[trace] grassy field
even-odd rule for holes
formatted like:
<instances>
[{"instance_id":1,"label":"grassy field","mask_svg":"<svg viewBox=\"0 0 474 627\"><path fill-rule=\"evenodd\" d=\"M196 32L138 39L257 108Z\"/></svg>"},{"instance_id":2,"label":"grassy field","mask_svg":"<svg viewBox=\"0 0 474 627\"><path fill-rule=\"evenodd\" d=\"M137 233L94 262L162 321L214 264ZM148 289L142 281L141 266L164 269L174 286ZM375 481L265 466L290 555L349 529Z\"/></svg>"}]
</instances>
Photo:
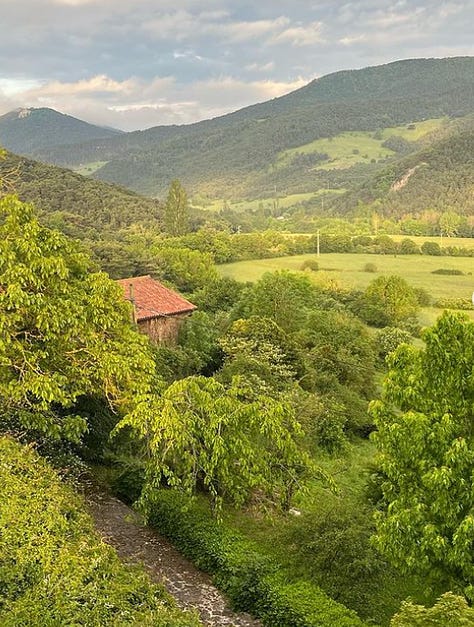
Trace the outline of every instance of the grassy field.
<instances>
[{"instance_id":1,"label":"grassy field","mask_svg":"<svg viewBox=\"0 0 474 627\"><path fill-rule=\"evenodd\" d=\"M296 194L275 198L265 198L250 200L227 201L223 199L215 199L204 205L198 201L192 201L191 203L194 207L209 211L221 211L226 205L234 211L245 213L255 211L261 207L273 209L275 202L278 202L279 209L286 209L324 194L340 194L345 192L345 189L337 189L325 188L313 192Z\"/></svg>"},{"instance_id":2,"label":"grassy field","mask_svg":"<svg viewBox=\"0 0 474 627\"><path fill-rule=\"evenodd\" d=\"M98 161L96 162L91 162L80 166L74 169L75 172L84 176L87 176L93 173L109 162L106 161Z\"/></svg>"},{"instance_id":3,"label":"grassy field","mask_svg":"<svg viewBox=\"0 0 474 627\"><path fill-rule=\"evenodd\" d=\"M329 157L329 161L318 163L315 169L341 169L348 168L360 162L367 162L373 159L378 160L396 154L391 150L386 148L381 144L391 136L398 136L410 141L416 141L440 127L444 119L431 119L413 124L387 128L376 134L372 132L346 132L331 138L322 138L301 146L281 152L277 158L276 167L281 167L287 164L297 154L326 153Z\"/></svg>"},{"instance_id":4,"label":"grassy field","mask_svg":"<svg viewBox=\"0 0 474 627\"><path fill-rule=\"evenodd\" d=\"M336 280L344 286L363 289L379 275L397 274L405 278L412 286L426 288L434 300L442 298L470 298L474 288L474 258L436 257L417 255L394 256L390 255L358 254L331 254L321 254L318 260L315 254L310 254L239 262L218 266L222 276L231 277L241 281L257 281L265 272L283 269L298 271L305 260L313 259L318 261L320 269L319 273L314 273L315 279L326 276ZM460 269L465 275L457 276L449 276L432 274L433 271L441 268ZM364 266L368 263L376 264L377 272L364 272Z\"/></svg>"}]
</instances>

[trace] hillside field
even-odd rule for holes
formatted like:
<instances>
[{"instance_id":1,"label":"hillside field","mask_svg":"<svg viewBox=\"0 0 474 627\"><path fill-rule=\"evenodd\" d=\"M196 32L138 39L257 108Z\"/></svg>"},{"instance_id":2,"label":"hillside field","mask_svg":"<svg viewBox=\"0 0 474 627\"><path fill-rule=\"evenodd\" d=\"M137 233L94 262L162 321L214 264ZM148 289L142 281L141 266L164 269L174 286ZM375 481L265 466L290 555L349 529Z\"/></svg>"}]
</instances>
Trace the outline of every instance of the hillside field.
<instances>
[{"instance_id":1,"label":"hillside field","mask_svg":"<svg viewBox=\"0 0 474 627\"><path fill-rule=\"evenodd\" d=\"M300 270L303 262L309 259L318 261L320 269L318 273L313 273L315 278L323 274L334 279L347 287L363 289L378 276L396 274L406 279L412 286L425 288L434 300L442 298L470 298L474 288L474 258L416 255L395 256L391 255L327 253L318 257L314 254L310 254L244 261L218 266L221 275L243 281L256 281L266 272L285 269L296 271ZM465 274L457 276L431 274L433 271L441 268L458 269ZM375 264L377 272L364 272L364 266L368 263Z\"/></svg>"},{"instance_id":2,"label":"hillside field","mask_svg":"<svg viewBox=\"0 0 474 627\"><path fill-rule=\"evenodd\" d=\"M440 128L444 120L441 118L427 120L417 123L385 128L377 132L345 132L329 138L322 138L301 146L283 151L278 155L276 167L280 167L292 160L297 154L310 154L319 153L328 155L328 159L318 165L315 169L333 169L348 168L355 164L372 159L383 159L395 155L394 151L383 146L383 142L393 136L400 137L407 141L415 142L430 133Z\"/></svg>"}]
</instances>

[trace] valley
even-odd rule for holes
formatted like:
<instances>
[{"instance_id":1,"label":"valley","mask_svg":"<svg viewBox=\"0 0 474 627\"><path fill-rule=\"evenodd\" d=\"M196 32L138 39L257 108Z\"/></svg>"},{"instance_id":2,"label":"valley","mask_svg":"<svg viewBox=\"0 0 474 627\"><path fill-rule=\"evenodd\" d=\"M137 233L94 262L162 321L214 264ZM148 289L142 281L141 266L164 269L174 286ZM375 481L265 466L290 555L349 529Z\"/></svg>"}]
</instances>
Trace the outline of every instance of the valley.
<instances>
[{"instance_id":1,"label":"valley","mask_svg":"<svg viewBox=\"0 0 474 627\"><path fill-rule=\"evenodd\" d=\"M268 627L457 627L474 624L474 438L472 429L474 396L474 56L410 59L319 76L296 90L226 114L186 124L163 124L128 132L85 122L47 107L22 107L0 117L0 217L0 623L6 627L50 625L189 627L242 624ZM159 122L164 102L113 104L113 94L130 94L135 81L105 81L99 76L92 82L99 85L111 113L154 111ZM165 337L152 330L172 321L174 331ZM176 50L172 59L190 63L191 52ZM80 81L77 97L93 87Z\"/></svg>"}]
</instances>

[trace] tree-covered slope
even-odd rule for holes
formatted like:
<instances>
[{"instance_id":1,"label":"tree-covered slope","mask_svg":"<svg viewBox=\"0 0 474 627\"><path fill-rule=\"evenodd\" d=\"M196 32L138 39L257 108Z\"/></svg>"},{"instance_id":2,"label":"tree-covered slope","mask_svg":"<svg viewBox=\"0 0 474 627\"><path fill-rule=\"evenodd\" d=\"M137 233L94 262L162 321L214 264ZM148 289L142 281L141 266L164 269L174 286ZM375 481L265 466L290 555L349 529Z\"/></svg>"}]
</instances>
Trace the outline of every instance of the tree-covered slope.
<instances>
[{"instance_id":1,"label":"tree-covered slope","mask_svg":"<svg viewBox=\"0 0 474 627\"><path fill-rule=\"evenodd\" d=\"M66 146L91 140L110 138L121 134L121 131L96 126L49 108L25 108L12 111L0 117L0 145L16 153L33 156L39 151L51 146Z\"/></svg>"},{"instance_id":2,"label":"tree-covered slope","mask_svg":"<svg viewBox=\"0 0 474 627\"><path fill-rule=\"evenodd\" d=\"M22 201L34 203L36 207L43 215L47 223L75 237L94 239L94 232L102 236L108 230L116 230L136 223L155 225L160 221L161 211L159 202L139 195L126 189L82 176L69 170L45 164L7 153L6 158L0 161L0 179L9 180Z\"/></svg>"},{"instance_id":3,"label":"tree-covered slope","mask_svg":"<svg viewBox=\"0 0 474 627\"><path fill-rule=\"evenodd\" d=\"M109 140L76 145L73 151L54 148L43 151L37 155L44 160L68 166L97 161L108 161L93 175L104 180L120 183L143 193L162 194L172 178L180 178L191 193L199 192L222 197L268 196L277 187L282 194L302 188L322 186L317 174L312 175L312 167L274 167L281 151L302 146L319 138L335 136L346 131L372 131L433 118L462 116L474 111L474 56L445 59L423 59L407 60L365 69L339 72L323 77L288 95L211 120L180 127L158 127L145 131L126 134Z\"/></svg>"},{"instance_id":4,"label":"tree-covered slope","mask_svg":"<svg viewBox=\"0 0 474 627\"><path fill-rule=\"evenodd\" d=\"M377 206L385 215L398 217L409 212L416 214L427 210L444 211L453 210L460 214L474 215L474 115L459 120L430 145L391 164L356 189L336 199L333 204L333 209L338 212L345 212L357 211L357 207L377 202Z\"/></svg>"}]
</instances>

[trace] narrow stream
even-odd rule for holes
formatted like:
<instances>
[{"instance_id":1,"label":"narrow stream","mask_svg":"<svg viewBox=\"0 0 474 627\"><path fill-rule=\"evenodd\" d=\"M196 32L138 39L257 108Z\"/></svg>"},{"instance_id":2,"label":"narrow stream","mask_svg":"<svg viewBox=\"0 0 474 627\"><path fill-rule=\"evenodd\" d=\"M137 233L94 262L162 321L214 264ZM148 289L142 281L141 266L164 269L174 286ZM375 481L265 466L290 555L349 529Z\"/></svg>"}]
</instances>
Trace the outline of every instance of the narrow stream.
<instances>
[{"instance_id":1,"label":"narrow stream","mask_svg":"<svg viewBox=\"0 0 474 627\"><path fill-rule=\"evenodd\" d=\"M106 493L93 491L87 498L89 510L95 521L96 528L104 540L115 548L122 559L128 563L142 563L153 581L163 584L176 601L177 605L183 609L196 609L203 623L213 627L229 626L242 627L259 627L261 623L247 614L233 612L223 594L216 589L208 575L199 570L173 547L169 541L150 528L143 525L138 514L119 500Z\"/></svg>"}]
</instances>

